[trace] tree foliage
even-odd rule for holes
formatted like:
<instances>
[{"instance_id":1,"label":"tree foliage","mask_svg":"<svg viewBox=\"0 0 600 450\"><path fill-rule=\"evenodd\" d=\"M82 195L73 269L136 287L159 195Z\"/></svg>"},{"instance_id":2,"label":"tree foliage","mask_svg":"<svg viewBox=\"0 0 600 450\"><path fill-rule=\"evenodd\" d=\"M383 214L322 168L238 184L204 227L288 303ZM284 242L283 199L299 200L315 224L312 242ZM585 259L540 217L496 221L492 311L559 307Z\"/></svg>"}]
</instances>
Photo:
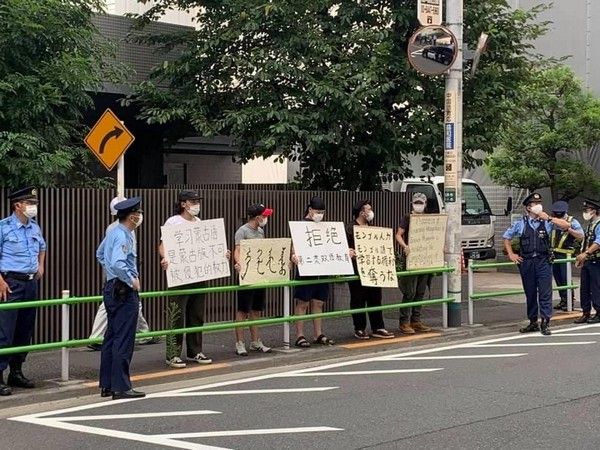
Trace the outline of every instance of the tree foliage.
<instances>
[{"instance_id":1,"label":"tree foliage","mask_svg":"<svg viewBox=\"0 0 600 450\"><path fill-rule=\"evenodd\" d=\"M509 120L501 131L501 145L498 151L489 157L487 163L488 170L493 180L504 185L534 190L549 186L554 200L574 198L581 194L595 195L600 193L600 178L593 168L574 152L590 151L591 147L600 140L600 100L584 90L572 70L564 65L536 71L529 82L522 85L512 106Z\"/></svg>"},{"instance_id":2,"label":"tree foliage","mask_svg":"<svg viewBox=\"0 0 600 450\"><path fill-rule=\"evenodd\" d=\"M155 69L152 80L139 86L135 100L140 103L143 118L152 123L173 124L175 138L185 134L230 135L239 147L239 160L245 161L253 157L279 154L301 162L301 184L308 188L337 189L377 189L380 183L379 174L393 172L403 175L411 175L409 157L422 154L422 171L431 171L442 162L444 77L429 78L419 75L408 64L406 53L407 41L418 26L415 16L417 0L159 0L146 14L138 18L140 27L159 18L170 8L189 10L199 8L195 28L172 34L144 34L139 39L145 42L183 50L181 56ZM544 32L545 25L534 21L541 8L530 11L512 10L505 0L465 0L465 41L472 49L482 31L491 35L489 50L475 78L465 75L465 166L476 164L473 153L477 151L490 152L496 144L498 128L505 116L507 102L531 67L530 42ZM159 89L165 83L170 89Z\"/></svg>"},{"instance_id":3,"label":"tree foliage","mask_svg":"<svg viewBox=\"0 0 600 450\"><path fill-rule=\"evenodd\" d=\"M89 182L85 165L89 153L82 149L83 129L81 122L82 112L93 105L89 92L98 88L101 82L117 78L122 70L110 61L111 47L101 40L91 21L92 13L101 9L102 0L3 0L0 5L0 116L0 184L11 187L26 184L34 184L39 186L74 185Z\"/></svg>"}]
</instances>

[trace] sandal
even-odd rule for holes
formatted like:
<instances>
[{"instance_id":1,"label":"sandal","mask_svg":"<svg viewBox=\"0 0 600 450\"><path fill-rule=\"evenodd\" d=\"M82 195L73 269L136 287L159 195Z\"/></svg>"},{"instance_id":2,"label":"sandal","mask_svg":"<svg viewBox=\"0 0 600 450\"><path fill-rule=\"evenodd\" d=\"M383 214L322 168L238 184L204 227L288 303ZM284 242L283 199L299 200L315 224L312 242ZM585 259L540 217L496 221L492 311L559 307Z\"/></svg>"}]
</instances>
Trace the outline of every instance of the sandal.
<instances>
[{"instance_id":1,"label":"sandal","mask_svg":"<svg viewBox=\"0 0 600 450\"><path fill-rule=\"evenodd\" d=\"M315 344L326 345L334 345L334 341L323 334L322 334L316 338L314 342Z\"/></svg>"},{"instance_id":2,"label":"sandal","mask_svg":"<svg viewBox=\"0 0 600 450\"><path fill-rule=\"evenodd\" d=\"M303 348L307 348L311 346L312 345L308 342L304 336L299 336L295 342L295 346Z\"/></svg>"}]
</instances>

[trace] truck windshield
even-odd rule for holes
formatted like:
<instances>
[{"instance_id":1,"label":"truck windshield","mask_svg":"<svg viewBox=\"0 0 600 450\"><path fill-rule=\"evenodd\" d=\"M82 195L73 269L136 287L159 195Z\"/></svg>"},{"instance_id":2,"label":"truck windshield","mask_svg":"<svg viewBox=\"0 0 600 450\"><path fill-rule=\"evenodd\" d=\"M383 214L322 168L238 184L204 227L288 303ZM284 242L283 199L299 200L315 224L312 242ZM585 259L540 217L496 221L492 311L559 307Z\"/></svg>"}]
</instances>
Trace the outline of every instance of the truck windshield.
<instances>
[{"instance_id":1,"label":"truck windshield","mask_svg":"<svg viewBox=\"0 0 600 450\"><path fill-rule=\"evenodd\" d=\"M463 215L472 216L485 215L489 215L492 213L488 202L480 187L476 184L470 183L462 183L463 207ZM437 185L441 192L443 192L444 184L442 183Z\"/></svg>"}]
</instances>

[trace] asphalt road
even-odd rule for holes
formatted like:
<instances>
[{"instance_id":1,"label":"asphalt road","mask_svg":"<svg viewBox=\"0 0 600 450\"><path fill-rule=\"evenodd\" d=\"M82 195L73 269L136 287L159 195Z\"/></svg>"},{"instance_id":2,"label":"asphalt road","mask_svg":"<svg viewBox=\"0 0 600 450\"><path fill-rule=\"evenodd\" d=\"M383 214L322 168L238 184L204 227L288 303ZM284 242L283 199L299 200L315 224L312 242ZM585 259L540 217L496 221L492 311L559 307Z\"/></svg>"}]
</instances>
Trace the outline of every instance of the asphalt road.
<instances>
[{"instance_id":1,"label":"asphalt road","mask_svg":"<svg viewBox=\"0 0 600 450\"><path fill-rule=\"evenodd\" d=\"M369 358L321 361L310 366L274 369L261 375L200 385L155 392L144 399L131 401L101 401L99 396L78 399L74 407L38 404L17 411L5 410L1 414L0 429L3 449L157 449L161 448L314 449L388 449L411 448L444 449L529 449L555 448L600 449L600 435L596 430L600 404L600 387L596 382L599 363L600 325L585 325L555 329L552 336L514 334L416 350L378 353Z\"/></svg>"}]
</instances>

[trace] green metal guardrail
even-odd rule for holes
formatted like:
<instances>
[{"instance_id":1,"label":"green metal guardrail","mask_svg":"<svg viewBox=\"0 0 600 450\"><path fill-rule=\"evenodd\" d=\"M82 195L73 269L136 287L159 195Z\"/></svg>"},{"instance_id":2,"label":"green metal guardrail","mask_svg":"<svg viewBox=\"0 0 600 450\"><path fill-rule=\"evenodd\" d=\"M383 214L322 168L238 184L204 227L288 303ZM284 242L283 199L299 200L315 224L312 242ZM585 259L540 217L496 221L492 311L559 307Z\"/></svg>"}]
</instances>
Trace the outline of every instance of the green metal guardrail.
<instances>
[{"instance_id":1,"label":"green metal guardrail","mask_svg":"<svg viewBox=\"0 0 600 450\"><path fill-rule=\"evenodd\" d=\"M379 311L420 306L446 304L456 300L447 296L447 283L445 280L443 298L409 303L397 303L374 307L336 311L298 316L290 316L288 312L284 312L284 317L265 318L251 321L218 323L206 325L199 327L159 330L136 334L136 338L143 338L199 332L213 332L251 326L260 326L282 324L289 327L289 323L320 318L330 318L346 316L359 312ZM62 333L63 337L61 341L24 346L0 348L0 355L6 355L24 352L44 351L62 348L61 379L66 382L69 377L69 358L68 349L102 342L103 338L69 340L69 305L103 301L101 296L87 296L85 297L68 297L57 299L24 301L7 303L0 303L0 311L26 308L56 306L61 304L62 310ZM201 293L206 294L210 293L229 292L252 289L266 289L282 287L287 290L291 287L305 285L334 283L343 283L360 279L360 276L338 276L338 277L309 280L292 280L283 282L259 284L244 286L232 285L201 288L146 292L140 293L141 298L169 297ZM441 274L445 277L455 269L447 267L437 267L428 269L397 272L398 277L403 277L428 274ZM289 291L287 292L287 305L289 308ZM284 335L289 335L289 329Z\"/></svg>"},{"instance_id":2,"label":"green metal guardrail","mask_svg":"<svg viewBox=\"0 0 600 450\"><path fill-rule=\"evenodd\" d=\"M469 324L473 325L474 321L473 314L473 301L505 296L520 295L526 292L522 289L514 289L508 290L482 292L474 293L474 272L480 269L506 267L515 267L517 263L511 262L481 263L470 263L468 269L468 310ZM568 311L572 311L572 299L569 293L573 290L579 288L579 285L572 283L572 277L571 264L577 260L574 258L562 258L553 260L553 264L567 264L567 285L554 287L552 291L567 291L568 305Z\"/></svg>"}]
</instances>

